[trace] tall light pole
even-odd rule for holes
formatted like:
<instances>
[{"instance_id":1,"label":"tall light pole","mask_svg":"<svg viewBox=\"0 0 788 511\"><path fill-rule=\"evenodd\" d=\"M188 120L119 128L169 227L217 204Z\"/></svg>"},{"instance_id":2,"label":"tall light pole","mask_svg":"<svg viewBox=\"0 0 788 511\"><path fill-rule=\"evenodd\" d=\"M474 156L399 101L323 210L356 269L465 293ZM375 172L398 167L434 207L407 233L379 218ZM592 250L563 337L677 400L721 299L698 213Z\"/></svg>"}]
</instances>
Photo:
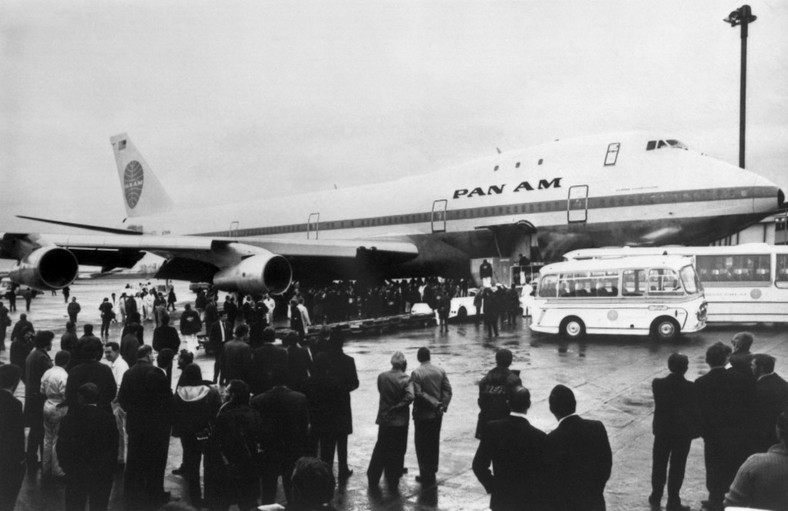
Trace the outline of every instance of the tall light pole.
<instances>
[{"instance_id":1,"label":"tall light pole","mask_svg":"<svg viewBox=\"0 0 788 511\"><path fill-rule=\"evenodd\" d=\"M727 18L723 20L731 25L731 27L741 26L741 54L740 117L739 162L740 168L745 168L745 130L746 108L746 77L748 25L758 18L752 14L750 5L744 5L738 9L731 12Z\"/></svg>"}]
</instances>

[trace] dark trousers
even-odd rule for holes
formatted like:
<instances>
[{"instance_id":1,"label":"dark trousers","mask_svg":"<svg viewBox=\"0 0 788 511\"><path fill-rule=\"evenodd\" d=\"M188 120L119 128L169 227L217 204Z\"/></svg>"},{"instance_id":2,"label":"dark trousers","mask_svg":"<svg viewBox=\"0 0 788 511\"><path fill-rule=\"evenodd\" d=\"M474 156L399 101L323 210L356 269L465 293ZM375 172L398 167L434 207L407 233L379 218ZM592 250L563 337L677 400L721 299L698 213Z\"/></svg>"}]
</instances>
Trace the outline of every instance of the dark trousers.
<instances>
[{"instance_id":1,"label":"dark trousers","mask_svg":"<svg viewBox=\"0 0 788 511\"><path fill-rule=\"evenodd\" d=\"M180 438L183 455L183 463L184 477L186 481L191 504L195 507L199 508L202 501L202 494L200 480L200 466L202 459L202 451L194 433L182 433Z\"/></svg>"},{"instance_id":2,"label":"dark trousers","mask_svg":"<svg viewBox=\"0 0 788 511\"><path fill-rule=\"evenodd\" d=\"M661 498L666 481L666 474L668 470L668 464L670 460L670 468L667 478L668 504L680 504L680 490L684 479L686 463L692 439L687 437L682 437L663 435L656 435L654 440L653 449L652 476L652 495Z\"/></svg>"},{"instance_id":3,"label":"dark trousers","mask_svg":"<svg viewBox=\"0 0 788 511\"><path fill-rule=\"evenodd\" d=\"M77 323L77 313L68 313L69 319L72 322L76 325Z\"/></svg>"},{"instance_id":4,"label":"dark trousers","mask_svg":"<svg viewBox=\"0 0 788 511\"><path fill-rule=\"evenodd\" d=\"M492 317L485 317L484 323L487 330L488 336L498 336L497 315Z\"/></svg>"},{"instance_id":5,"label":"dark trousers","mask_svg":"<svg viewBox=\"0 0 788 511\"><path fill-rule=\"evenodd\" d=\"M215 466L213 462L206 463L206 507L212 511L226 510L233 505L237 505L240 511L251 511L257 509L257 502L260 491L260 481L255 470L237 472L224 465L223 461L217 460L219 464ZM213 452L210 457L217 456L221 459L221 453ZM209 481L209 472L211 476Z\"/></svg>"},{"instance_id":6,"label":"dark trousers","mask_svg":"<svg viewBox=\"0 0 788 511\"><path fill-rule=\"evenodd\" d=\"M103 470L95 470L80 468L76 468L66 475L65 506L66 511L84 511L85 505L89 502L89 511L107 511L114 477L114 467L107 467Z\"/></svg>"},{"instance_id":7,"label":"dark trousers","mask_svg":"<svg viewBox=\"0 0 788 511\"><path fill-rule=\"evenodd\" d=\"M36 416L30 426L27 441L26 458L27 456L28 469L32 470L36 468L39 457L39 452L43 461L43 444L44 436L43 411L44 399L28 398L28 402L29 406L35 406L40 409L40 414L36 409Z\"/></svg>"},{"instance_id":8,"label":"dark trousers","mask_svg":"<svg viewBox=\"0 0 788 511\"><path fill-rule=\"evenodd\" d=\"M2 351L6 349L5 345L5 341L7 333L7 327L3 326L0 326L0 351Z\"/></svg>"},{"instance_id":9,"label":"dark trousers","mask_svg":"<svg viewBox=\"0 0 788 511\"><path fill-rule=\"evenodd\" d=\"M15 464L15 466L8 466L7 460L0 463L0 511L13 511L25 474L25 465L21 463Z\"/></svg>"},{"instance_id":10,"label":"dark trousers","mask_svg":"<svg viewBox=\"0 0 788 511\"><path fill-rule=\"evenodd\" d=\"M367 475L370 485L377 485L384 470L387 482L393 487L397 484L403 472L404 460L407 447L408 427L407 423L403 426L379 426L378 436L367 471Z\"/></svg>"},{"instance_id":11,"label":"dark trousers","mask_svg":"<svg viewBox=\"0 0 788 511\"><path fill-rule=\"evenodd\" d=\"M704 438L704 455L706 471L706 485L709 492L709 511L722 510L724 497L734 479L739 467L748 456L748 448L740 442L729 440L721 440Z\"/></svg>"},{"instance_id":12,"label":"dark trousers","mask_svg":"<svg viewBox=\"0 0 788 511\"><path fill-rule=\"evenodd\" d=\"M337 455L338 472L340 475L349 472L347 457L347 449L348 435L344 434L342 435L323 435L318 437L319 447L319 458L326 463L329 467L333 467L334 457L335 451Z\"/></svg>"},{"instance_id":13,"label":"dark trousers","mask_svg":"<svg viewBox=\"0 0 788 511\"><path fill-rule=\"evenodd\" d=\"M434 482L439 462L440 433L442 422L442 415L432 419L424 419L414 420L415 429L414 434L414 441L420 473L423 482Z\"/></svg>"},{"instance_id":14,"label":"dark trousers","mask_svg":"<svg viewBox=\"0 0 788 511\"><path fill-rule=\"evenodd\" d=\"M107 337L109 336L109 330L110 324L112 320L109 316L105 317L102 317L101 331L101 335Z\"/></svg>"},{"instance_id":15,"label":"dark trousers","mask_svg":"<svg viewBox=\"0 0 788 511\"><path fill-rule=\"evenodd\" d=\"M291 488L290 479L295 465L296 459L290 459L272 463L268 463L261 469L262 501L262 505L275 503L278 479L281 475L282 480L282 484L287 501L291 503Z\"/></svg>"},{"instance_id":16,"label":"dark trousers","mask_svg":"<svg viewBox=\"0 0 788 511\"><path fill-rule=\"evenodd\" d=\"M163 483L169 444L169 429L159 432L155 426L153 427L136 431L128 431L128 448L126 468L124 479L124 497L130 505L129 509L141 509L158 508L161 504L164 496Z\"/></svg>"}]
</instances>

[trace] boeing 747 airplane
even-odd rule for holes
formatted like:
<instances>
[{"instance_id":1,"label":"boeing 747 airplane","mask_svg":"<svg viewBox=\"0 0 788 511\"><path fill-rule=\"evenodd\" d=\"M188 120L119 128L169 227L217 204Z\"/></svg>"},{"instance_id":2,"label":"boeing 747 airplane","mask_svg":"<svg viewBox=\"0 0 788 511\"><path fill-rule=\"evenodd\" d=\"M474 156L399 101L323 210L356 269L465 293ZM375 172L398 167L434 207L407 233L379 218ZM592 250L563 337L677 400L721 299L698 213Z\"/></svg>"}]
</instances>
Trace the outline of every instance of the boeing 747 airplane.
<instances>
[{"instance_id":1,"label":"boeing 747 airplane","mask_svg":"<svg viewBox=\"0 0 788 511\"><path fill-rule=\"evenodd\" d=\"M706 244L745 228L784 207L784 194L775 184L760 176L692 150L674 138L655 134L631 133L554 141L527 149L507 152L452 168L378 184L261 200L251 203L177 208L127 134L111 137L128 217L117 227L67 223L53 219L25 218L93 230L95 234L53 235L10 233L0 234L0 256L20 261L10 275L14 281L41 289L63 288L74 280L79 263L107 268L132 266L147 251L166 258L156 277L213 283L219 289L248 293L283 292L296 280L348 278L391 278L433 275L470 277L473 260L517 257L517 253L536 254L548 262L573 249L617 245Z\"/></svg>"}]
</instances>

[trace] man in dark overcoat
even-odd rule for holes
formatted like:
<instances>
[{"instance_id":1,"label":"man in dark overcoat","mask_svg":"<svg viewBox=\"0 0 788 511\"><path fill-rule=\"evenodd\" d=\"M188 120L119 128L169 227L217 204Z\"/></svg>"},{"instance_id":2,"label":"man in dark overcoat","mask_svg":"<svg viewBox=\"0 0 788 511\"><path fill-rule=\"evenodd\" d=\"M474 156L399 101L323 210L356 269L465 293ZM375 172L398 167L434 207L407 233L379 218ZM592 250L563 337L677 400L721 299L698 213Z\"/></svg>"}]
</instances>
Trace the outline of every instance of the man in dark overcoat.
<instances>
[{"instance_id":1,"label":"man in dark overcoat","mask_svg":"<svg viewBox=\"0 0 788 511\"><path fill-rule=\"evenodd\" d=\"M43 446L44 431L43 418L43 410L46 397L41 391L41 379L44 373L54 365L48 353L51 349L54 335L51 331L40 331L35 334L34 343L35 349L27 356L25 364L25 405L24 412L26 425L30 428L27 445L27 469L33 471L38 467L38 455Z\"/></svg>"},{"instance_id":2,"label":"man in dark overcoat","mask_svg":"<svg viewBox=\"0 0 788 511\"><path fill-rule=\"evenodd\" d=\"M114 476L114 471L118 448L118 431L114 416L104 409L97 406L99 391L94 383L86 383L77 388L78 405L70 409L60 426L57 448L58 460L66 475L65 506L66 511L83 511L88 501L90 511L105 511L108 507Z\"/></svg>"},{"instance_id":3,"label":"man in dark overcoat","mask_svg":"<svg viewBox=\"0 0 788 511\"><path fill-rule=\"evenodd\" d=\"M98 345L91 343L86 345L81 349L81 353L85 358L82 363L74 367L69 367L65 393L66 401L70 407L76 407L78 403L78 390L84 383L92 383L97 386L99 395L98 400L98 407L112 414L112 402L115 398L117 393L117 385L111 367L100 362L103 356L103 347L99 341Z\"/></svg>"},{"instance_id":4,"label":"man in dark overcoat","mask_svg":"<svg viewBox=\"0 0 788 511\"><path fill-rule=\"evenodd\" d=\"M751 365L753 374L756 379L755 425L755 448L757 452L765 452L772 446L780 442L776 434L777 420L781 413L788 408L788 383L775 372L776 358L766 354L754 354Z\"/></svg>"},{"instance_id":5,"label":"man in dark overcoat","mask_svg":"<svg viewBox=\"0 0 788 511\"><path fill-rule=\"evenodd\" d=\"M288 356L287 351L283 348L274 344L276 335L275 330L271 327L266 327L262 333L262 345L252 350L252 358L249 382L249 385L252 395L258 395L272 388L271 377L271 373L274 366L288 364Z\"/></svg>"},{"instance_id":6,"label":"man in dark overcoat","mask_svg":"<svg viewBox=\"0 0 788 511\"><path fill-rule=\"evenodd\" d=\"M331 332L328 344L329 375L337 381L342 391L336 442L338 470L338 476L340 480L347 479L353 472L349 467L347 462L348 436L353 433L351 398L350 393L359 387L359 382L354 359L343 352L344 335L340 330L336 329ZM333 455L329 465L333 466Z\"/></svg>"},{"instance_id":7,"label":"man in dark overcoat","mask_svg":"<svg viewBox=\"0 0 788 511\"><path fill-rule=\"evenodd\" d=\"M655 406L653 425L654 439L652 469L652 492L648 499L651 506L659 506L666 481L666 472L670 460L670 471L667 479L668 489L667 511L688 511L689 507L681 504L680 491L684 478L686 463L692 439L700 436L700 420L695 394L694 383L685 379L684 375L688 368L688 356L674 352L668 359L669 376L654 379L652 384Z\"/></svg>"},{"instance_id":8,"label":"man in dark overcoat","mask_svg":"<svg viewBox=\"0 0 788 511\"><path fill-rule=\"evenodd\" d=\"M556 385L549 396L550 411L560 423L548 436L548 456L553 466L554 486L553 504L556 511L574 511L581 509L588 511L605 511L604 489L612 468L612 453L605 427L601 422L582 418L576 414L576 402L573 391L564 385Z\"/></svg>"},{"instance_id":9,"label":"man in dark overcoat","mask_svg":"<svg viewBox=\"0 0 788 511\"><path fill-rule=\"evenodd\" d=\"M262 420L261 438L265 455L261 469L262 489L262 504L271 504L275 502L278 478L281 477L283 486L288 502L292 500L290 478L296 461L301 457L309 454L309 417L307 399L304 394L291 390L286 386L287 365L276 365L272 371L272 388L264 393L256 396L251 400L251 407L259 413Z\"/></svg>"},{"instance_id":10,"label":"man in dark overcoat","mask_svg":"<svg viewBox=\"0 0 788 511\"><path fill-rule=\"evenodd\" d=\"M507 417L487 423L483 431L482 438L473 461L473 469L474 473L487 492L491 494L490 509L496 511L545 510L548 496L547 437L545 433L531 425L525 416L531 404L529 390L519 385L510 392L509 404L511 411Z\"/></svg>"},{"instance_id":11,"label":"man in dark overcoat","mask_svg":"<svg viewBox=\"0 0 788 511\"><path fill-rule=\"evenodd\" d=\"M21 370L18 366L11 364L0 365L0 461L0 510L13 510L25 475L25 440L23 407L21 402L13 396L21 379Z\"/></svg>"},{"instance_id":12,"label":"man in dark overcoat","mask_svg":"<svg viewBox=\"0 0 788 511\"><path fill-rule=\"evenodd\" d=\"M156 509L170 497L164 492L163 484L167 458L172 418L173 398L166 375L163 371L153 365L152 348L148 345L139 347L137 363L125 373L118 394L118 403L127 415L128 452L124 484L124 495L129 509Z\"/></svg>"},{"instance_id":13,"label":"man in dark overcoat","mask_svg":"<svg viewBox=\"0 0 788 511\"><path fill-rule=\"evenodd\" d=\"M750 420L753 410L752 406L755 400L755 388L753 379L734 369L725 369L731 349L719 342L707 348L706 361L710 368L709 372L696 379L695 388L701 417L701 435L704 440L704 452L706 471L706 483L709 494L707 509L711 511L722 511L724 495L728 491L739 467L752 452L753 436L753 428Z\"/></svg>"}]
</instances>

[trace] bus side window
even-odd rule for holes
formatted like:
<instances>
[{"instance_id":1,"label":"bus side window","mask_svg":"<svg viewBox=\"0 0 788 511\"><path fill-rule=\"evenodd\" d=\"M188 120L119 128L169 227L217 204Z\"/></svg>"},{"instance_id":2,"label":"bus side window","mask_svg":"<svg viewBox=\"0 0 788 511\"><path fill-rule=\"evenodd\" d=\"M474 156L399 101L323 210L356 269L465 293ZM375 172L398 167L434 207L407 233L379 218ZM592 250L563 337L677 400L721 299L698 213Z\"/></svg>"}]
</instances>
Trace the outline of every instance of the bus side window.
<instances>
[{"instance_id":1,"label":"bus side window","mask_svg":"<svg viewBox=\"0 0 788 511\"><path fill-rule=\"evenodd\" d=\"M647 284L645 270L626 270L623 272L622 293L623 296L640 296L644 295Z\"/></svg>"},{"instance_id":2,"label":"bus side window","mask_svg":"<svg viewBox=\"0 0 788 511\"><path fill-rule=\"evenodd\" d=\"M659 269L651 269L649 272L649 292L653 294L664 295L678 295L682 294L682 290L679 284L678 276L672 269L666 268L661 268Z\"/></svg>"},{"instance_id":3,"label":"bus side window","mask_svg":"<svg viewBox=\"0 0 788 511\"><path fill-rule=\"evenodd\" d=\"M697 255L695 263L700 280L704 283L715 280L717 280L712 277L717 275L713 273L715 268L715 256L708 256Z\"/></svg>"},{"instance_id":4,"label":"bus side window","mask_svg":"<svg viewBox=\"0 0 788 511\"><path fill-rule=\"evenodd\" d=\"M778 254L776 257L775 283L778 288L788 288L788 254Z\"/></svg>"},{"instance_id":5,"label":"bus side window","mask_svg":"<svg viewBox=\"0 0 788 511\"><path fill-rule=\"evenodd\" d=\"M552 298L556 297L557 293L557 275L548 275L543 277L538 287L538 296L545 298Z\"/></svg>"}]
</instances>

